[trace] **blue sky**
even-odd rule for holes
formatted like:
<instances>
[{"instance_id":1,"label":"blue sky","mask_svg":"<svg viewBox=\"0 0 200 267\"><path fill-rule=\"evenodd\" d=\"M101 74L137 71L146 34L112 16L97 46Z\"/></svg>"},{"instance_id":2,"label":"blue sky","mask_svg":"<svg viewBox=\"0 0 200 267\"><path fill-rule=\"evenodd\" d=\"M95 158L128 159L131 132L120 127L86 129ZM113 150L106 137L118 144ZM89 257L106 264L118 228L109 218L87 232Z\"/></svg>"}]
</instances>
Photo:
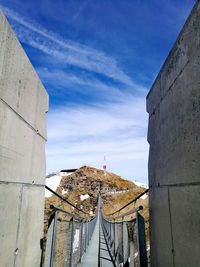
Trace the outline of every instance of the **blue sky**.
<instances>
[{"instance_id":1,"label":"blue sky","mask_svg":"<svg viewBox=\"0 0 200 267\"><path fill-rule=\"evenodd\" d=\"M73 168L86 165L102 168L104 154L107 158L107 169L127 178L147 183L148 144L146 140L148 120L145 103L146 96L157 74L172 46L191 9L195 2L194 0L76 0L52 0L32 1L8 0L0 0L0 5L12 26L50 96L50 104L47 116L48 140L46 147L47 163L47 173L65 168Z\"/></svg>"}]
</instances>

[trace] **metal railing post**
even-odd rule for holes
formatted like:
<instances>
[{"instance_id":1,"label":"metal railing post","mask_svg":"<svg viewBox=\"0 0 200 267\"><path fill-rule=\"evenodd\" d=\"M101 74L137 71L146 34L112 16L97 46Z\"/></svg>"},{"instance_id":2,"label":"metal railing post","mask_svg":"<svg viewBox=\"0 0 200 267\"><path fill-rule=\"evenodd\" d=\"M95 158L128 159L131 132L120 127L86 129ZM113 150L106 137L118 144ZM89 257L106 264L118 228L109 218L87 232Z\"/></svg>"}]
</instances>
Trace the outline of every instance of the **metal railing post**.
<instances>
[{"instance_id":1,"label":"metal railing post","mask_svg":"<svg viewBox=\"0 0 200 267\"><path fill-rule=\"evenodd\" d=\"M131 232L130 235L131 235L130 242L130 255L129 253L130 259L130 267L134 267L135 266L134 259L135 254L134 243L134 227L132 228L130 232Z\"/></svg>"},{"instance_id":2,"label":"metal railing post","mask_svg":"<svg viewBox=\"0 0 200 267\"><path fill-rule=\"evenodd\" d=\"M51 254L50 267L53 267L54 263L55 256L56 250L55 252L56 240L56 233L57 219L58 213L59 212L55 211L54 223L53 228L52 243L51 250Z\"/></svg>"},{"instance_id":3,"label":"metal railing post","mask_svg":"<svg viewBox=\"0 0 200 267\"><path fill-rule=\"evenodd\" d=\"M87 222L87 248L89 244L89 222Z\"/></svg>"},{"instance_id":4,"label":"metal railing post","mask_svg":"<svg viewBox=\"0 0 200 267\"><path fill-rule=\"evenodd\" d=\"M70 256L69 263L69 267L72 267L73 265L73 248L74 234L74 219L72 216L71 224L72 222L71 237L70 244L71 242L70 246L71 244L70 251Z\"/></svg>"},{"instance_id":5,"label":"metal railing post","mask_svg":"<svg viewBox=\"0 0 200 267\"><path fill-rule=\"evenodd\" d=\"M128 262L129 256L129 247L128 243L129 245L128 241L129 243L128 236L128 224L126 220L124 221L123 222L123 226L122 224L123 230L123 250L124 266L126 266Z\"/></svg>"},{"instance_id":6,"label":"metal railing post","mask_svg":"<svg viewBox=\"0 0 200 267\"><path fill-rule=\"evenodd\" d=\"M147 267L147 256L146 245L145 230L145 226L144 219L137 211L136 216L136 229L137 235L138 253L139 263L139 267Z\"/></svg>"},{"instance_id":7,"label":"metal railing post","mask_svg":"<svg viewBox=\"0 0 200 267\"><path fill-rule=\"evenodd\" d=\"M110 243L112 238L111 235L111 224L110 222L110 227L109 232L110 230L109 237Z\"/></svg>"},{"instance_id":8,"label":"metal railing post","mask_svg":"<svg viewBox=\"0 0 200 267\"><path fill-rule=\"evenodd\" d=\"M121 228L122 234L121 232L122 236L122 254L123 266L124 264L124 228L123 230L124 226L123 228L124 224L124 217L122 217L122 228L121 226L122 230Z\"/></svg>"},{"instance_id":9,"label":"metal railing post","mask_svg":"<svg viewBox=\"0 0 200 267\"><path fill-rule=\"evenodd\" d=\"M86 253L87 245L87 221L85 224L85 241L84 239L85 243L84 241L85 245L85 251Z\"/></svg>"},{"instance_id":10,"label":"metal railing post","mask_svg":"<svg viewBox=\"0 0 200 267\"><path fill-rule=\"evenodd\" d=\"M83 252L83 221L81 221L80 234L80 242L79 240L80 244L80 263L82 258Z\"/></svg>"}]
</instances>

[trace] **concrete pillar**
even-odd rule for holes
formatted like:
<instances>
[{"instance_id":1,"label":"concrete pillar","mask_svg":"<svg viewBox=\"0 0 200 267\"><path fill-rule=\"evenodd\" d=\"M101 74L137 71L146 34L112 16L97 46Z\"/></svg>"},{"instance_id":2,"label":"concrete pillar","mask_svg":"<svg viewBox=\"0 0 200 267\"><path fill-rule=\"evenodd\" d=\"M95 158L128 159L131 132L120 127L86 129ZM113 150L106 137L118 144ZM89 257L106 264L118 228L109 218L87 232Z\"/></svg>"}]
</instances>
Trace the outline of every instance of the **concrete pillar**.
<instances>
[{"instance_id":1,"label":"concrete pillar","mask_svg":"<svg viewBox=\"0 0 200 267\"><path fill-rule=\"evenodd\" d=\"M150 145L149 160L150 209L150 221L151 255L152 267L179 267L200 266L200 258L199 254L200 250L200 3L198 0L181 32L175 44L165 62L147 97L147 109L149 116L148 140Z\"/></svg>"},{"instance_id":2,"label":"concrete pillar","mask_svg":"<svg viewBox=\"0 0 200 267\"><path fill-rule=\"evenodd\" d=\"M44 193L45 171L45 154L46 126L45 117L48 107L48 96L30 62L4 16L0 10L0 265L3 267L39 267L41 254L40 241L43 235Z\"/></svg>"}]
</instances>

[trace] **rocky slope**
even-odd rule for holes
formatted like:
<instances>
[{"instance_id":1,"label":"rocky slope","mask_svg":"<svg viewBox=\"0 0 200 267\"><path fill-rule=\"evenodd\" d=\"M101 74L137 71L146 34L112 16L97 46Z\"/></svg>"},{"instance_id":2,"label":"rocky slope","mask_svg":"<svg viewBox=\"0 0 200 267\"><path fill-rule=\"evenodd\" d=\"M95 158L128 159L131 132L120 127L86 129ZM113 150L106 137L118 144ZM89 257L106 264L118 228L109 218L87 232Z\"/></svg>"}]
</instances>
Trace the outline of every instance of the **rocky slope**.
<instances>
[{"instance_id":1,"label":"rocky slope","mask_svg":"<svg viewBox=\"0 0 200 267\"><path fill-rule=\"evenodd\" d=\"M98 195L100 192L103 196L103 206L105 214L109 214L120 208L127 203L144 191L146 188L138 186L136 184L130 181L126 180L119 176L113 173L108 172L104 173L104 171L92 167L84 166L69 175L57 174L58 175L49 176L45 181L51 181L49 179L57 181L58 185L55 191L59 194L64 198L73 203L79 208L90 214L91 216L96 213L97 205L97 201ZM49 194L51 195L45 199L45 231L46 233L48 220L52 212L50 208L51 204L64 209L71 212L74 212L74 209L54 195ZM137 201L136 206L142 204L145 208L142 212L148 222L148 197L142 197L144 198ZM125 212L134 207L132 204L123 211ZM79 213L85 217L88 217L81 213Z\"/></svg>"},{"instance_id":2,"label":"rocky slope","mask_svg":"<svg viewBox=\"0 0 200 267\"><path fill-rule=\"evenodd\" d=\"M145 189L138 186L132 182L124 179L116 174L108 172L104 173L104 171L95 168L84 166L77 170L73 173L67 176L60 174L61 176L60 182L58 187L56 188L56 192L71 202L76 204L77 207L82 208L87 212L94 213L96 208L98 193L104 194L107 193L108 195L112 193L118 195L117 193L128 192L129 190L131 198L140 194ZM67 205L55 196L53 195L46 199L46 207L47 209L49 204L54 204L62 207ZM119 203L115 203L112 207L113 209L117 208ZM72 211L72 208L68 206L66 210ZM58 179L58 174L56 177L54 174L53 179ZM46 179L52 179L50 177Z\"/></svg>"}]
</instances>

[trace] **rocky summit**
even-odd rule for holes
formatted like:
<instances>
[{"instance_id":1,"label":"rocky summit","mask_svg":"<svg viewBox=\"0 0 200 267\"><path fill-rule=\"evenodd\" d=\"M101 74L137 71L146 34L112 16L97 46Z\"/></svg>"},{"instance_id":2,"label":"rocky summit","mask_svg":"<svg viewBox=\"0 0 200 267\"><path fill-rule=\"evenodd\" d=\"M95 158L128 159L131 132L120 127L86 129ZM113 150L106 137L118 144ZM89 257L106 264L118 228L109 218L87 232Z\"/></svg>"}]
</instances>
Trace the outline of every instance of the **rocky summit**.
<instances>
[{"instance_id":1,"label":"rocky summit","mask_svg":"<svg viewBox=\"0 0 200 267\"><path fill-rule=\"evenodd\" d=\"M133 199L145 190L145 188L137 185L133 182L122 178L122 177L110 172L105 171L91 167L85 166L78 169L71 174L63 173L56 173L49 175L46 179L46 184L54 184L54 190L65 199L72 203L74 203L76 207L83 210L88 213L92 216L96 214L98 194L101 193L103 200L103 206L105 214L109 214L120 208L127 203ZM50 208L51 204L71 212L75 212L73 208L53 194L49 194L45 199L45 229L46 229L49 218L52 212ZM145 207L149 206L146 198L139 200L138 205L141 204ZM127 208L133 208L132 204L131 206ZM85 214L80 214L83 216ZM56 182L57 184L55 188Z\"/></svg>"},{"instance_id":2,"label":"rocky summit","mask_svg":"<svg viewBox=\"0 0 200 267\"><path fill-rule=\"evenodd\" d=\"M137 182L130 181L125 179L120 176L110 172L87 166L84 166L70 173L64 171L51 174L46 177L46 185L53 190L65 200L63 200L54 194L48 191L45 192L45 210L44 233L44 246L45 248L49 220L53 211L50 207L52 204L57 207L74 214L79 214L84 219L89 219L97 214L97 205L98 195L101 194L103 204L102 206L104 215L105 215L109 221L114 219L112 213L118 210L125 205L133 200L142 193L146 191L146 187ZM149 212L148 195L144 194L140 199L123 209L122 214L126 213L141 205L143 206L143 210L139 211L145 220L145 225L148 255L149 255ZM58 235L57 251L58 255L62 255L63 239L63 230L62 226ZM69 221L71 217L63 213L59 213L58 221ZM126 216L126 220L130 220L135 218L135 213L131 213L130 215ZM64 201L66 200L76 206L79 210L76 209ZM117 222L121 222L120 218L114 220ZM85 213L81 212L82 209ZM64 230L64 236L66 234Z\"/></svg>"}]
</instances>

